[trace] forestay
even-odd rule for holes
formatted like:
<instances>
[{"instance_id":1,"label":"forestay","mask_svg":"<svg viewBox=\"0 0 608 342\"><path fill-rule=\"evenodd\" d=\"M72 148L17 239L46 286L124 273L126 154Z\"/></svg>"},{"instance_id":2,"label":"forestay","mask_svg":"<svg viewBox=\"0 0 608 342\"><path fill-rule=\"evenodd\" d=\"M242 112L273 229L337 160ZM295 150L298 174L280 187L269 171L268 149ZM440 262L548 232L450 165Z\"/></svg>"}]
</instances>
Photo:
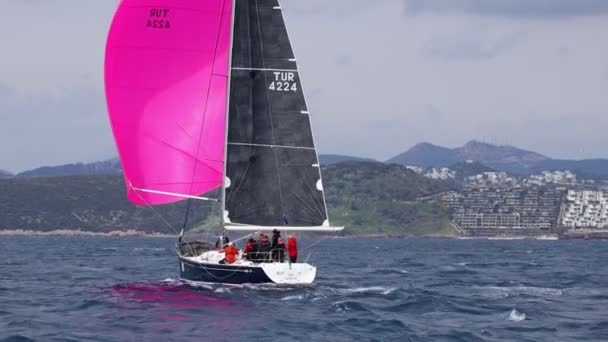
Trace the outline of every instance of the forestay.
<instances>
[{"instance_id":1,"label":"forestay","mask_svg":"<svg viewBox=\"0 0 608 342\"><path fill-rule=\"evenodd\" d=\"M225 221L229 229L239 229L238 225L307 227L316 228L329 226L318 159L312 135L309 112L305 101L297 65L288 36L279 3L275 0L236 0L234 21L230 99L226 180L225 189Z\"/></svg>"}]
</instances>

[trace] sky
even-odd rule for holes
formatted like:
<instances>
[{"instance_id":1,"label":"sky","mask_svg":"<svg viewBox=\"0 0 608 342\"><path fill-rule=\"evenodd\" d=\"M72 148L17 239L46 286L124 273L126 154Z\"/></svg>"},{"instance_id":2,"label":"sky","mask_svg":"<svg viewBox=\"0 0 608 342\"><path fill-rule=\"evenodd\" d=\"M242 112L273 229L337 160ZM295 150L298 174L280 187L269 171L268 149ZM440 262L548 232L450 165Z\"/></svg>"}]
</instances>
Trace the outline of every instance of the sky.
<instances>
[{"instance_id":1,"label":"sky","mask_svg":"<svg viewBox=\"0 0 608 342\"><path fill-rule=\"evenodd\" d=\"M608 78L608 0L282 0L282 4L312 117L316 141L320 153L347 154L385 160L423 141L456 148L473 139L498 144L507 144L532 150L556 158L608 158ZM0 169L17 172L40 166L108 159L116 155L106 110L103 88L103 64L105 37L118 0L1 0L3 15L0 26Z\"/></svg>"}]
</instances>

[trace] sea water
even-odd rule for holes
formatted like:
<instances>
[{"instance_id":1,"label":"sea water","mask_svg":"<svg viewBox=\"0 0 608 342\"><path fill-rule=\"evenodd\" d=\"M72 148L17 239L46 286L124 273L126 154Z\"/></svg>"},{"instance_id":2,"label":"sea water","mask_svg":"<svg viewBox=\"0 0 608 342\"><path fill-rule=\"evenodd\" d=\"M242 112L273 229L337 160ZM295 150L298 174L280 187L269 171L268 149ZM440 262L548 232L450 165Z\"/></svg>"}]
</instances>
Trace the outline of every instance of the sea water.
<instances>
[{"instance_id":1,"label":"sea water","mask_svg":"<svg viewBox=\"0 0 608 342\"><path fill-rule=\"evenodd\" d=\"M22 237L0 236L0 341L389 341L608 341L608 241L508 241L429 239L334 238L323 241L311 251L310 262L318 266L317 282L310 286L246 285L234 286L186 283L179 280L174 239L135 237ZM309 256L305 245L316 241L300 239L301 259Z\"/></svg>"}]
</instances>

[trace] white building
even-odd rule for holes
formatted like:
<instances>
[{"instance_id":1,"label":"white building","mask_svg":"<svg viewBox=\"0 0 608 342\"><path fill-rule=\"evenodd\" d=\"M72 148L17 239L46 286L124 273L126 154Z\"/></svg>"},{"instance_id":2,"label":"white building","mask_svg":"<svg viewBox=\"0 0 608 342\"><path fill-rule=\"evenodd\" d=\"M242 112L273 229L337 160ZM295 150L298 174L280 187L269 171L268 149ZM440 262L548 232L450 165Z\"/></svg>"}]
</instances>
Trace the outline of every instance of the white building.
<instances>
[{"instance_id":1,"label":"white building","mask_svg":"<svg viewBox=\"0 0 608 342\"><path fill-rule=\"evenodd\" d=\"M608 228L608 191L578 190L569 190L566 196L566 201L562 216L562 225L566 227L577 228Z\"/></svg>"}]
</instances>

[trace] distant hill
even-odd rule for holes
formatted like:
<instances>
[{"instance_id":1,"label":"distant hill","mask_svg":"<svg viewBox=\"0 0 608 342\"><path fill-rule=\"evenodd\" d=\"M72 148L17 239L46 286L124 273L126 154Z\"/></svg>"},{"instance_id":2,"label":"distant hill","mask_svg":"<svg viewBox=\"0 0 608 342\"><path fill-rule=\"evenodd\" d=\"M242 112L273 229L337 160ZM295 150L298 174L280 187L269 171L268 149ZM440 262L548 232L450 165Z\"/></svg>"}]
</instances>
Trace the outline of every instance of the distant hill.
<instances>
[{"instance_id":1,"label":"distant hill","mask_svg":"<svg viewBox=\"0 0 608 342\"><path fill-rule=\"evenodd\" d=\"M41 177L58 176L81 175L93 175L116 174L122 172L122 168L118 158L113 158L108 160L88 163L76 163L54 166L45 166L22 172L16 175L18 177ZM319 155L321 165L328 165L346 161L375 161L370 159L344 155ZM14 176L6 171L0 170L0 178L6 178Z\"/></svg>"},{"instance_id":2,"label":"distant hill","mask_svg":"<svg viewBox=\"0 0 608 342\"><path fill-rule=\"evenodd\" d=\"M439 205L415 201L419 198L447 191L451 188L444 182L427 178L412 171L403 166L376 162L344 162L324 167L323 172L325 193L331 221L333 225L343 225L349 228L345 234L366 234L383 233L405 235L449 234L450 230L447 215Z\"/></svg>"},{"instance_id":3,"label":"distant hill","mask_svg":"<svg viewBox=\"0 0 608 342\"><path fill-rule=\"evenodd\" d=\"M81 175L79 176L43 177L28 178L18 177L0 181L0 229L21 229L41 231L60 229L79 229L88 231L103 232L118 230L136 229L148 232L172 233L166 225L150 208L134 206L127 201L122 175ZM154 207L178 231L183 223L187 203L179 203ZM193 201L191 205L195 205L197 214L206 217L214 206L201 202Z\"/></svg>"},{"instance_id":4,"label":"distant hill","mask_svg":"<svg viewBox=\"0 0 608 342\"><path fill-rule=\"evenodd\" d=\"M456 163L462 161L454 150L428 143L418 143L407 151L392 158L386 162L404 165L408 165L424 167L446 167Z\"/></svg>"},{"instance_id":5,"label":"distant hill","mask_svg":"<svg viewBox=\"0 0 608 342\"><path fill-rule=\"evenodd\" d=\"M22 177L0 180L0 229L21 229L43 231L59 229L79 229L89 231L105 232L116 230L136 229L151 232L172 232L151 208L134 206L126 200L123 178L119 175L81 175L79 176L43 177L28 178ZM324 184L331 220L333 225L345 225L348 229L344 234L393 234L397 235L432 234L447 234L451 232L446 214L440 206L432 203L416 202L417 198L439 193L450 189L445 183L421 176L400 165L391 165L375 162L345 162L323 167ZM193 214L189 226L219 222L219 208L217 203L192 201L190 210ZM183 203L154 207L177 231L182 226L187 205ZM218 197L217 193L209 197Z\"/></svg>"},{"instance_id":6,"label":"distant hill","mask_svg":"<svg viewBox=\"0 0 608 342\"><path fill-rule=\"evenodd\" d=\"M475 141L471 141L461 147L451 149L426 143L418 144L407 151L388 160L387 162L408 165L424 167L445 167L470 160L475 161L499 171L527 175L543 171L568 170L589 174L608 174L608 160L604 159L582 160L563 160L553 159L538 153L521 149L511 146L499 146Z\"/></svg>"},{"instance_id":7,"label":"distant hill","mask_svg":"<svg viewBox=\"0 0 608 342\"><path fill-rule=\"evenodd\" d=\"M4 179L13 177L14 176L13 174L9 172L4 170L0 170L0 179Z\"/></svg>"},{"instance_id":8,"label":"distant hill","mask_svg":"<svg viewBox=\"0 0 608 342\"><path fill-rule=\"evenodd\" d=\"M116 174L121 172L122 170L120 162L117 157L109 160L89 163L76 163L57 166L46 166L23 172L17 174L17 177L41 177L58 176L81 175L93 175Z\"/></svg>"},{"instance_id":9,"label":"distant hill","mask_svg":"<svg viewBox=\"0 0 608 342\"><path fill-rule=\"evenodd\" d=\"M319 155L319 161L321 165L329 165L343 162L348 161L365 161L376 162L375 160L367 158L363 158L351 156L343 155L325 154L321 154L323 155Z\"/></svg>"}]
</instances>

